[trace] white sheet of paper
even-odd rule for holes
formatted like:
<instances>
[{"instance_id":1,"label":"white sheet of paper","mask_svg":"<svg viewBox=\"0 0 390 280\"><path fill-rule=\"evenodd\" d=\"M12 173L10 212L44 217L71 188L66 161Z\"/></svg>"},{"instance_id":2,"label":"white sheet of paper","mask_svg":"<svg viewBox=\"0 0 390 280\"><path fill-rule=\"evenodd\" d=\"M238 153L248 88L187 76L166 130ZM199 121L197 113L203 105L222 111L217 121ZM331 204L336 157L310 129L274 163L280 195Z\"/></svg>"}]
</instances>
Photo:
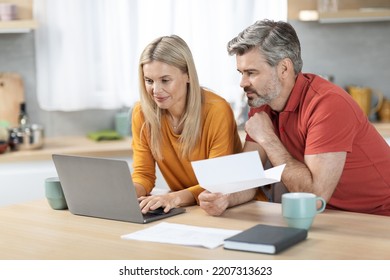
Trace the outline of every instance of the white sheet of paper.
<instances>
[{"instance_id":1,"label":"white sheet of paper","mask_svg":"<svg viewBox=\"0 0 390 280\"><path fill-rule=\"evenodd\" d=\"M156 242L192 246L198 246L213 249L219 246L223 245L223 240L242 231L239 230L229 230L213 228L192 226L186 225L163 222L139 231L121 236L122 239L131 239L135 240Z\"/></svg>"},{"instance_id":2,"label":"white sheet of paper","mask_svg":"<svg viewBox=\"0 0 390 280\"><path fill-rule=\"evenodd\" d=\"M264 171L260 157L257 151L251 151L253 152L248 152L197 161L193 161L192 164L193 169L200 185L201 186L211 192L217 192L225 194L231 193L279 182L281 179L281 175L286 164L277 166Z\"/></svg>"}]
</instances>

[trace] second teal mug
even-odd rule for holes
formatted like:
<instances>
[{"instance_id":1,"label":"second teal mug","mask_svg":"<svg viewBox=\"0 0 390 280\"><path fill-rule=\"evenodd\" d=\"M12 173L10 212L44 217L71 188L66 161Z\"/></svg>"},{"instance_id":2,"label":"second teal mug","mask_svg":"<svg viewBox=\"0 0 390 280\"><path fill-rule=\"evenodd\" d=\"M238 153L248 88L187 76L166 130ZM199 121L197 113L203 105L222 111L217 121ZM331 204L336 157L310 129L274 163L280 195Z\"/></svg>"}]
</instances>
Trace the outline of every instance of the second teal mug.
<instances>
[{"instance_id":1,"label":"second teal mug","mask_svg":"<svg viewBox=\"0 0 390 280\"><path fill-rule=\"evenodd\" d=\"M323 212L326 206L326 203L324 199L312 193L296 192L286 193L282 195L282 214L287 223L289 227L302 228L308 230L311 226L314 220L315 216L319 213ZM318 208L318 202L319 202L320 206Z\"/></svg>"}]
</instances>

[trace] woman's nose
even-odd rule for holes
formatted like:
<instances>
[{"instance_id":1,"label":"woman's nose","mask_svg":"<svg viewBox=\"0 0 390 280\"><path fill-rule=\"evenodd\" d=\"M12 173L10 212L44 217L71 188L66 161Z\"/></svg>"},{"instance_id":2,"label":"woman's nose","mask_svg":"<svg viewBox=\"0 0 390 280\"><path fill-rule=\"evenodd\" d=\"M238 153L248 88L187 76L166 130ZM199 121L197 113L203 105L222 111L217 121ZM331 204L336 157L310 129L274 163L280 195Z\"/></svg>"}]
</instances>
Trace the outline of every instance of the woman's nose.
<instances>
[{"instance_id":1,"label":"woman's nose","mask_svg":"<svg viewBox=\"0 0 390 280\"><path fill-rule=\"evenodd\" d=\"M155 82L153 85L153 93L156 94L160 92L161 91L161 87L160 84Z\"/></svg>"}]
</instances>

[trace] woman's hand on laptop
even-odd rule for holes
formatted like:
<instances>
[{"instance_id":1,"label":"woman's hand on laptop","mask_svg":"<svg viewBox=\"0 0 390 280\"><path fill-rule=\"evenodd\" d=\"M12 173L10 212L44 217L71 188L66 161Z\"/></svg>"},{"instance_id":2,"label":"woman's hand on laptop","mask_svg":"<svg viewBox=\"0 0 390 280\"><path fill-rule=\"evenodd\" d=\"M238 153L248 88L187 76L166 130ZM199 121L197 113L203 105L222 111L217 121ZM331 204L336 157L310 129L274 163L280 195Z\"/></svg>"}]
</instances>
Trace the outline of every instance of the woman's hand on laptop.
<instances>
[{"instance_id":1,"label":"woman's hand on laptop","mask_svg":"<svg viewBox=\"0 0 390 280\"><path fill-rule=\"evenodd\" d=\"M140 201L140 206L142 213L146 214L148 212L156 209L162 207L164 210L164 212L169 212L171 209L183 206L192 205L196 203L195 199L192 194L192 193L187 190L180 190L182 191L171 192L166 194L160 195L142 196L138 198L139 203Z\"/></svg>"}]
</instances>

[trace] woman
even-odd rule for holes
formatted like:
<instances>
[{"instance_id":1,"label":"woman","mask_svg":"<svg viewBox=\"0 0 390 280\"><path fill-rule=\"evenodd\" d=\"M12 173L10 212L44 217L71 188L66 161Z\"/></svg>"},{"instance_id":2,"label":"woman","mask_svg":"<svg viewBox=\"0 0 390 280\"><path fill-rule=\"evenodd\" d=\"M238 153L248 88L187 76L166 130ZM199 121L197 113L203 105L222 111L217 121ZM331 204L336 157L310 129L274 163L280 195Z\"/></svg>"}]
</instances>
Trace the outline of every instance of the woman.
<instances>
[{"instance_id":1,"label":"woman","mask_svg":"<svg viewBox=\"0 0 390 280\"><path fill-rule=\"evenodd\" d=\"M191 161L217 157L229 154L241 152L242 146L231 107L223 98L200 86L195 66L191 52L185 41L175 35L158 38L151 42L144 50L141 55L139 64L140 102L134 106L132 117L133 151L133 180L143 213L162 207L166 213L172 208L197 204L199 195L203 190L198 184L196 177L192 169ZM156 181L156 162L171 192L161 195L150 195Z\"/></svg>"}]
</instances>

